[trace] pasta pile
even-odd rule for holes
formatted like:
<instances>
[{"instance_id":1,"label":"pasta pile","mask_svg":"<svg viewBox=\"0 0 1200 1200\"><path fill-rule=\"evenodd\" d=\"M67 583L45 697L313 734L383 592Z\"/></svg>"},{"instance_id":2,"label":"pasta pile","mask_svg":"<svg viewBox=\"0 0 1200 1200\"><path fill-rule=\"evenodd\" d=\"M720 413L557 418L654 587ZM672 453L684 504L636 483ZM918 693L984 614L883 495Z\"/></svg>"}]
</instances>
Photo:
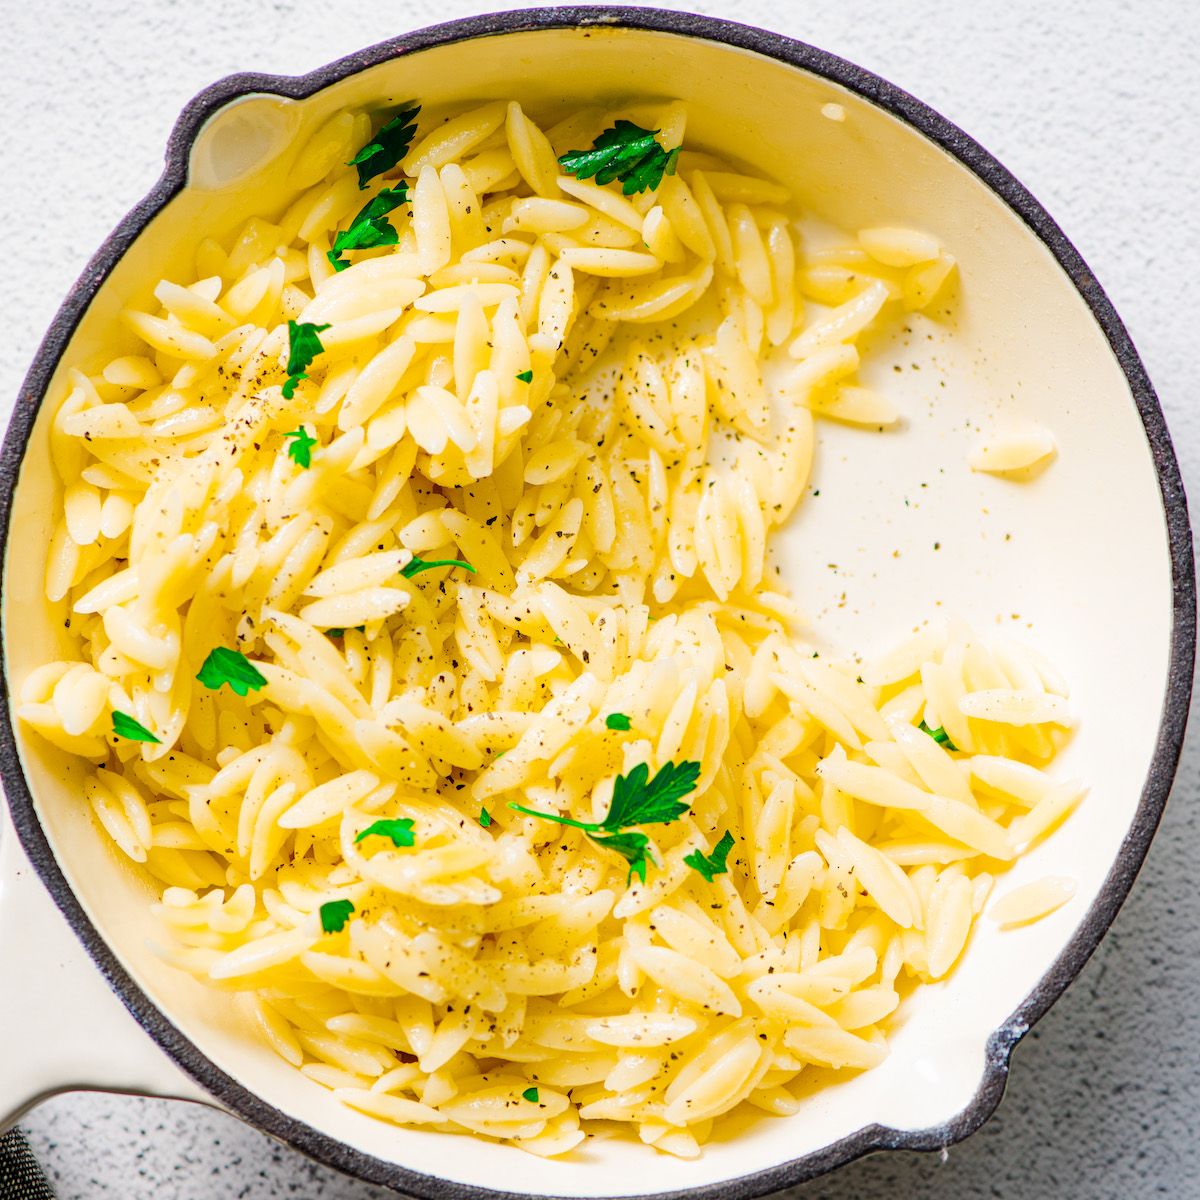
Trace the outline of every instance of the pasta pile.
<instances>
[{"instance_id":1,"label":"pasta pile","mask_svg":"<svg viewBox=\"0 0 1200 1200\"><path fill-rule=\"evenodd\" d=\"M73 657L38 667L21 684L19 716L61 749L91 763L85 797L110 839L157 882L161 953L211 986L235 990L276 1052L348 1105L380 1119L504 1139L543 1156L569 1152L601 1121L618 1122L663 1152L695 1156L717 1118L745 1103L777 1115L798 1111L797 1081L817 1068L867 1069L885 1058L887 1021L912 985L943 978L959 958L996 873L1067 815L1083 790L1044 771L1071 722L1064 684L1044 661L1005 639L929 623L876 663L835 662L810 645L802 615L768 569L767 541L803 498L818 417L882 427L898 417L887 398L856 383L859 336L893 314L928 306L955 264L931 236L880 228L823 248L804 243L787 190L683 144L686 112L678 103L579 112L543 131L514 101L432 118L410 110L377 131L366 114L340 113L294 153L290 207L249 220L229 244L201 243L194 278L157 285L154 311L126 311L112 361L94 377L76 370L52 420L51 447L63 491L46 592L69 610ZM586 147L649 178L643 189L559 161Z\"/></svg>"}]
</instances>

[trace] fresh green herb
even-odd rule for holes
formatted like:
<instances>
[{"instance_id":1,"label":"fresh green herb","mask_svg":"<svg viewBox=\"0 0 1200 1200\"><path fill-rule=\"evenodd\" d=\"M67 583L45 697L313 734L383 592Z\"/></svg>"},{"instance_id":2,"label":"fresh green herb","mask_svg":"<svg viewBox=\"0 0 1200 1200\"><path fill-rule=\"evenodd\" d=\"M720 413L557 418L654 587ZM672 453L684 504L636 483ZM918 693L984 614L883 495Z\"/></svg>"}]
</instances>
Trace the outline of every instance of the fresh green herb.
<instances>
[{"instance_id":1,"label":"fresh green herb","mask_svg":"<svg viewBox=\"0 0 1200 1200\"><path fill-rule=\"evenodd\" d=\"M606 727L611 730L622 731L629 731L631 727L631 722L629 716L623 713L617 712L606 715L605 721Z\"/></svg>"},{"instance_id":2,"label":"fresh green herb","mask_svg":"<svg viewBox=\"0 0 1200 1200\"><path fill-rule=\"evenodd\" d=\"M685 856L683 861L703 876L706 881L711 883L715 875L728 873L727 861L728 855L735 844L733 836L727 829L710 855L706 855L698 849Z\"/></svg>"},{"instance_id":3,"label":"fresh green herb","mask_svg":"<svg viewBox=\"0 0 1200 1200\"><path fill-rule=\"evenodd\" d=\"M485 807L481 807L478 819L478 822L482 827L487 828L493 824L493 818Z\"/></svg>"},{"instance_id":4,"label":"fresh green herb","mask_svg":"<svg viewBox=\"0 0 1200 1200\"><path fill-rule=\"evenodd\" d=\"M334 638L343 638L347 632L345 628L337 627L332 627L325 630L326 636ZM353 628L359 632L365 632L365 625L361 625Z\"/></svg>"},{"instance_id":5,"label":"fresh green herb","mask_svg":"<svg viewBox=\"0 0 1200 1200\"><path fill-rule=\"evenodd\" d=\"M347 899L340 899L323 903L319 910L321 927L324 933L334 933L341 932L350 916L355 910L353 902Z\"/></svg>"},{"instance_id":6,"label":"fresh green herb","mask_svg":"<svg viewBox=\"0 0 1200 1200\"><path fill-rule=\"evenodd\" d=\"M218 691L223 684L227 684L237 695L245 697L249 690L259 690L268 682L252 662L239 652L222 647L215 647L207 656L199 672L195 678L210 690Z\"/></svg>"},{"instance_id":7,"label":"fresh green herb","mask_svg":"<svg viewBox=\"0 0 1200 1200\"><path fill-rule=\"evenodd\" d=\"M475 574L477 570L470 564L462 560L438 560L430 561L424 560L415 555L401 570L401 575L405 578L410 578L424 571L444 567L461 567Z\"/></svg>"},{"instance_id":8,"label":"fresh green herb","mask_svg":"<svg viewBox=\"0 0 1200 1200\"><path fill-rule=\"evenodd\" d=\"M386 215L408 200L407 184L402 182L394 189L384 188L358 212L347 229L336 234L332 248L327 253L327 258L336 271L341 271L351 264L341 256L347 251L369 249L398 244L399 234L393 225L386 219Z\"/></svg>"},{"instance_id":9,"label":"fresh green herb","mask_svg":"<svg viewBox=\"0 0 1200 1200\"><path fill-rule=\"evenodd\" d=\"M313 447L317 445L317 439L309 434L301 425L295 430L285 433L285 438L294 439L287 445L287 456L301 468L307 469L311 468L311 452Z\"/></svg>"},{"instance_id":10,"label":"fresh green herb","mask_svg":"<svg viewBox=\"0 0 1200 1200\"><path fill-rule=\"evenodd\" d=\"M629 866L627 878L627 886L631 883L635 874L645 883L648 864L659 865L648 848L649 838L640 831L628 830L607 834L588 833L588 836L601 847L615 851L625 858Z\"/></svg>"},{"instance_id":11,"label":"fresh green herb","mask_svg":"<svg viewBox=\"0 0 1200 1200\"><path fill-rule=\"evenodd\" d=\"M530 369L517 373L516 379L527 384L532 382L533 376L533 371Z\"/></svg>"},{"instance_id":12,"label":"fresh green herb","mask_svg":"<svg viewBox=\"0 0 1200 1200\"><path fill-rule=\"evenodd\" d=\"M701 764L686 761L677 765L668 761L651 780L646 762L638 764L626 775L617 775L609 812L601 823L584 822L510 802L508 807L525 814L583 830L596 844L621 854L631 866L627 882L636 874L645 881L647 862L656 862L648 850L648 837L628 827L645 824L668 823L689 810L690 806L679 799L696 788Z\"/></svg>"},{"instance_id":13,"label":"fresh green herb","mask_svg":"<svg viewBox=\"0 0 1200 1200\"><path fill-rule=\"evenodd\" d=\"M161 744L159 739L151 732L130 715L115 709L112 713L112 728L114 736L128 740Z\"/></svg>"},{"instance_id":14,"label":"fresh green herb","mask_svg":"<svg viewBox=\"0 0 1200 1200\"><path fill-rule=\"evenodd\" d=\"M680 151L678 147L667 152L654 137L658 130L646 130L629 121L620 120L598 136L590 150L572 150L559 157L559 163L567 173L581 179L594 177L597 184L604 185L616 180L622 181L625 196L658 187L664 174L674 175Z\"/></svg>"},{"instance_id":15,"label":"fresh green herb","mask_svg":"<svg viewBox=\"0 0 1200 1200\"><path fill-rule=\"evenodd\" d=\"M700 771L700 762L686 761L677 765L669 761L650 779L647 763L639 763L625 776L618 776L614 786L612 805L602 825L607 829L615 829L652 823L667 823L686 813L691 806L680 799L696 788Z\"/></svg>"},{"instance_id":16,"label":"fresh green herb","mask_svg":"<svg viewBox=\"0 0 1200 1200\"><path fill-rule=\"evenodd\" d=\"M371 836L389 837L395 847L412 847L415 843L413 832L415 822L411 819L405 818L396 820L384 819L377 820L358 834L355 839L356 844Z\"/></svg>"},{"instance_id":17,"label":"fresh green herb","mask_svg":"<svg viewBox=\"0 0 1200 1200\"><path fill-rule=\"evenodd\" d=\"M539 1092L537 1086L531 1086L522 1092L523 1099L536 1104L539 1100Z\"/></svg>"},{"instance_id":18,"label":"fresh green herb","mask_svg":"<svg viewBox=\"0 0 1200 1200\"><path fill-rule=\"evenodd\" d=\"M308 378L307 370L316 356L325 350L318 335L330 327L329 324L298 323L294 320L288 320L289 344L289 355L287 363L287 379L283 386L283 394L286 399L291 399L299 382Z\"/></svg>"},{"instance_id":19,"label":"fresh green herb","mask_svg":"<svg viewBox=\"0 0 1200 1200\"><path fill-rule=\"evenodd\" d=\"M930 728L922 718L919 724L918 728L923 732L929 735L936 742L948 750L955 751L958 749L953 743L943 727Z\"/></svg>"},{"instance_id":20,"label":"fresh green herb","mask_svg":"<svg viewBox=\"0 0 1200 1200\"><path fill-rule=\"evenodd\" d=\"M670 822L689 810L690 806L679 799L696 788L700 769L700 763L684 761L677 766L669 761L650 779L647 763L639 763L626 775L618 775L614 784L613 797L608 814L600 823L584 822L512 803L508 807L527 814L591 832L601 831L613 832L635 825Z\"/></svg>"},{"instance_id":21,"label":"fresh green herb","mask_svg":"<svg viewBox=\"0 0 1200 1200\"><path fill-rule=\"evenodd\" d=\"M382 126L374 138L363 147L348 164L357 166L360 189L364 188L369 180L391 169L406 155L416 131L416 118L420 111L420 104L399 113Z\"/></svg>"}]
</instances>

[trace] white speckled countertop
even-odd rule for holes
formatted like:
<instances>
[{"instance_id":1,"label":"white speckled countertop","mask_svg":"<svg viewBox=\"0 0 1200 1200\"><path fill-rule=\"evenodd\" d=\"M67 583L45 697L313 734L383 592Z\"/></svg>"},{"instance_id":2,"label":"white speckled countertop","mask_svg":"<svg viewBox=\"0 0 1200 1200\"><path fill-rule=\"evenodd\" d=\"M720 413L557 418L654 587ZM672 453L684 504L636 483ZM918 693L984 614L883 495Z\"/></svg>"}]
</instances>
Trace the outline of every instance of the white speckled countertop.
<instances>
[{"instance_id":1,"label":"white speckled countertop","mask_svg":"<svg viewBox=\"0 0 1200 1200\"><path fill-rule=\"evenodd\" d=\"M1129 326L1161 397L1190 492L1200 496L1200 386L1192 357L1200 328L1200 209L1196 160L1200 141L1200 8L1186 0L1010 0L1003 4L941 0L693 0L694 10L776 28L848 57L915 93L981 140L1041 199L1088 260ZM430 22L517 5L451 0L356 4L325 0L2 0L6 36L0 44L0 90L5 118L0 161L10 299L4 306L0 393L11 397L55 308L96 246L157 176L166 136L181 105L205 84L236 70L299 73L375 41ZM1135 892L1087 969L1016 1054L1007 1099L983 1131L942 1157L912 1154L876 1156L791 1193L806 1200L930 1197L948 1200L1080 1200L1200 1197L1200 887L1195 869L1200 728L1185 751L1171 805ZM29 1113L22 1126L62 1200L233 1200L302 1196L310 1200L363 1200L388 1194L327 1171L217 1112L190 1105L101 1095L64 1095Z\"/></svg>"}]
</instances>

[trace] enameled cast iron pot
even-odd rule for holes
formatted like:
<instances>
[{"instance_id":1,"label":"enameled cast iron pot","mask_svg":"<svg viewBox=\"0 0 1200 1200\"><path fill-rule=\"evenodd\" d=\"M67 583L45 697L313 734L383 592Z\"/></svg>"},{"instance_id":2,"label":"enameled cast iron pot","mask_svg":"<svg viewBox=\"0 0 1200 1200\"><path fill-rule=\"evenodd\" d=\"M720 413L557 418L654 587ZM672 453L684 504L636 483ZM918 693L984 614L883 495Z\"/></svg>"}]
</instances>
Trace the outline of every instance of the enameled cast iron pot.
<instances>
[{"instance_id":1,"label":"enameled cast iron pot","mask_svg":"<svg viewBox=\"0 0 1200 1200\"><path fill-rule=\"evenodd\" d=\"M1073 902L1029 929L1001 934L984 920L951 981L921 990L882 1067L812 1095L796 1118L745 1120L687 1163L617 1140L592 1140L569 1162L545 1162L503 1145L387 1126L346 1109L263 1047L226 999L161 964L147 948L149 886L99 838L80 800L80 767L14 725L8 703L0 716L0 768L10 811L0 834L0 1125L48 1093L74 1085L178 1096L215 1104L328 1164L417 1196L469 1200L496 1195L753 1197L799 1182L877 1148L939 1148L971 1134L999 1103L1013 1046L1079 971L1125 898L1162 812L1183 738L1194 652L1194 581L1186 502L1161 411L1129 337L1088 267L1040 205L993 157L941 116L878 77L832 55L770 32L683 13L627 8L546 8L448 23L381 44L302 77L237 75L208 88L185 109L170 140L163 177L99 250L57 314L18 397L0 463L5 690L56 651L63 618L42 593L53 489L44 400L61 396L63 363L94 365L121 305L146 300L157 278L183 275L200 235L225 236L249 214L281 201L295 148L337 108L420 99L429 104L499 97L565 105L653 91L689 102L689 141L727 151L793 187L807 210L849 229L888 222L931 230L959 257L962 288L953 309L876 348L878 379L906 412L905 428L890 435L824 428L812 498L780 540L783 570L830 643L871 652L938 610L1012 626L1053 658L1071 683L1082 726L1056 769L1087 777L1093 789L1077 815L1012 871L1005 887L1054 872L1079 881ZM1051 469L1025 485L969 473L964 458L972 439L1014 413L1039 418L1055 432L1061 450Z\"/></svg>"}]
</instances>

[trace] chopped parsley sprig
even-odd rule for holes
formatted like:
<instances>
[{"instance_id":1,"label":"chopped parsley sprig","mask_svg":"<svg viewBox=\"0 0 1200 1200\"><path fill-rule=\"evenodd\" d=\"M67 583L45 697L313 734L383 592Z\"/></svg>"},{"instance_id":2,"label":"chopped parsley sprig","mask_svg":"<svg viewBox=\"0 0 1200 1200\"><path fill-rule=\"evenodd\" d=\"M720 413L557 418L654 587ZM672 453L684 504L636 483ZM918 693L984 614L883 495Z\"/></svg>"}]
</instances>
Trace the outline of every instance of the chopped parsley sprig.
<instances>
[{"instance_id":1,"label":"chopped parsley sprig","mask_svg":"<svg viewBox=\"0 0 1200 1200\"><path fill-rule=\"evenodd\" d=\"M381 127L375 135L348 163L357 167L359 186L363 190L369 180L390 170L402 160L407 153L417 129L416 119L420 112L420 104L400 112Z\"/></svg>"},{"instance_id":2,"label":"chopped parsley sprig","mask_svg":"<svg viewBox=\"0 0 1200 1200\"><path fill-rule=\"evenodd\" d=\"M386 219L387 214L408 201L407 183L402 182L395 188L384 188L357 213L348 228L336 234L332 248L327 253L327 258L336 271L341 271L351 264L342 256L348 251L370 249L397 244L399 240L398 230Z\"/></svg>"},{"instance_id":3,"label":"chopped parsley sprig","mask_svg":"<svg viewBox=\"0 0 1200 1200\"><path fill-rule=\"evenodd\" d=\"M208 655L195 678L205 687L215 691L227 684L237 695L245 697L250 690L258 690L266 685L267 680L252 662L239 652L218 645Z\"/></svg>"},{"instance_id":4,"label":"chopped parsley sprig","mask_svg":"<svg viewBox=\"0 0 1200 1200\"><path fill-rule=\"evenodd\" d=\"M656 863L648 848L649 838L644 834L629 827L639 825L669 823L689 811L690 805L681 799L697 787L700 770L700 762L687 761L677 764L668 762L651 778L647 763L639 763L626 775L617 775L609 811L601 822L584 822L510 802L509 807L524 814L582 830L598 845L621 854L629 864L628 883L635 874L644 882L648 863Z\"/></svg>"},{"instance_id":5,"label":"chopped parsley sprig","mask_svg":"<svg viewBox=\"0 0 1200 1200\"><path fill-rule=\"evenodd\" d=\"M317 439L308 433L304 427L300 426L295 430L285 433L285 438L292 439L287 446L287 454L290 459L303 469L309 469L311 465L311 449L318 444Z\"/></svg>"},{"instance_id":6,"label":"chopped parsley sprig","mask_svg":"<svg viewBox=\"0 0 1200 1200\"><path fill-rule=\"evenodd\" d=\"M631 730L631 721L628 715L620 712L614 712L607 715L605 719L606 728L610 730L625 732Z\"/></svg>"},{"instance_id":7,"label":"chopped parsley sprig","mask_svg":"<svg viewBox=\"0 0 1200 1200\"><path fill-rule=\"evenodd\" d=\"M918 728L923 732L929 735L933 740L946 749L952 751L957 751L958 747L953 743L943 727L930 728L923 718L919 724Z\"/></svg>"},{"instance_id":8,"label":"chopped parsley sprig","mask_svg":"<svg viewBox=\"0 0 1200 1200\"><path fill-rule=\"evenodd\" d=\"M728 873L727 858L735 843L732 835L727 829L710 855L705 855L699 848L684 857L684 863L701 874L706 881L711 883L717 874Z\"/></svg>"},{"instance_id":9,"label":"chopped parsley sprig","mask_svg":"<svg viewBox=\"0 0 1200 1200\"><path fill-rule=\"evenodd\" d=\"M307 371L315 357L325 351L318 334L331 327L327 324L299 323L294 320L288 320L289 354L287 365L287 379L283 386L283 394L286 399L291 399L299 382L308 378Z\"/></svg>"},{"instance_id":10,"label":"chopped parsley sprig","mask_svg":"<svg viewBox=\"0 0 1200 1200\"><path fill-rule=\"evenodd\" d=\"M460 560L423 560L419 556L415 556L401 569L400 574L405 578L411 578L424 571L444 567L458 567L466 569L473 574L477 573L476 568L466 561Z\"/></svg>"},{"instance_id":11,"label":"chopped parsley sprig","mask_svg":"<svg viewBox=\"0 0 1200 1200\"><path fill-rule=\"evenodd\" d=\"M601 133L589 150L571 150L559 157L558 161L566 173L580 179L594 178L597 184L604 185L616 180L622 182L624 195L657 188L665 175L675 175L680 148L666 151L654 137L660 130L648 130L626 120L617 120L614 126Z\"/></svg>"},{"instance_id":12,"label":"chopped parsley sprig","mask_svg":"<svg viewBox=\"0 0 1200 1200\"><path fill-rule=\"evenodd\" d=\"M327 934L341 932L345 926L350 916L356 910L353 902L347 899L339 899L323 903L319 909L320 922L323 932Z\"/></svg>"},{"instance_id":13,"label":"chopped parsley sprig","mask_svg":"<svg viewBox=\"0 0 1200 1200\"><path fill-rule=\"evenodd\" d=\"M112 715L112 729L114 736L127 740L161 744L160 739L130 715L114 709Z\"/></svg>"},{"instance_id":14,"label":"chopped parsley sprig","mask_svg":"<svg viewBox=\"0 0 1200 1200\"><path fill-rule=\"evenodd\" d=\"M388 837L396 848L415 846L414 830L415 822L409 818L400 819L379 819L361 831L354 839L356 844L371 836Z\"/></svg>"},{"instance_id":15,"label":"chopped parsley sprig","mask_svg":"<svg viewBox=\"0 0 1200 1200\"><path fill-rule=\"evenodd\" d=\"M612 803L603 825L606 829L622 828L633 825L670 822L688 811L691 806L680 798L696 789L701 765L696 761L685 761L676 765L669 761L650 779L648 764L639 762L627 775L617 777L614 787Z\"/></svg>"}]
</instances>

